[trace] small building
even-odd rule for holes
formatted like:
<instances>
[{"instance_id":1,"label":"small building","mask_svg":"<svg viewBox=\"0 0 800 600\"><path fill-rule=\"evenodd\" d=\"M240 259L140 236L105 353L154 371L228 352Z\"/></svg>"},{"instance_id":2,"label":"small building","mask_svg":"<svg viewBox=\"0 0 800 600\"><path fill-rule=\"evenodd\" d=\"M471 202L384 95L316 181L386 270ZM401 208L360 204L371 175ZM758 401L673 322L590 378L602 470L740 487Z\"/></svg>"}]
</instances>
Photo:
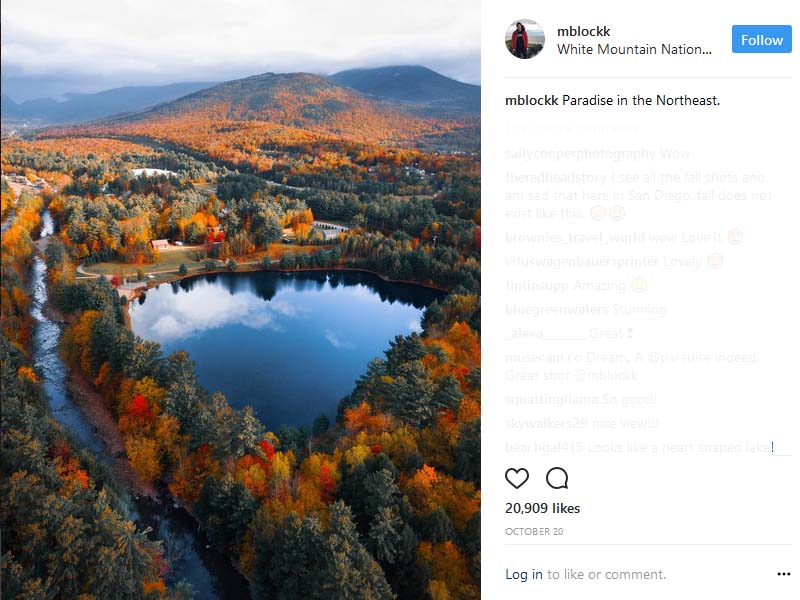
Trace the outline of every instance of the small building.
<instances>
[{"instance_id":1,"label":"small building","mask_svg":"<svg viewBox=\"0 0 800 600\"><path fill-rule=\"evenodd\" d=\"M177 173L168 170L152 168L139 168L137 169L132 169L131 172L134 178L138 178L143 176L145 177L162 176L173 177L177 177Z\"/></svg>"},{"instance_id":2,"label":"small building","mask_svg":"<svg viewBox=\"0 0 800 600\"><path fill-rule=\"evenodd\" d=\"M325 241L334 240L340 235L348 232L350 228L340 225L322 221L315 221L312 222L313 228L321 233Z\"/></svg>"},{"instance_id":3,"label":"small building","mask_svg":"<svg viewBox=\"0 0 800 600\"><path fill-rule=\"evenodd\" d=\"M161 239L157 240L152 240L151 243L152 247L156 250L163 250L167 249L169 245L168 240L164 239Z\"/></svg>"}]
</instances>

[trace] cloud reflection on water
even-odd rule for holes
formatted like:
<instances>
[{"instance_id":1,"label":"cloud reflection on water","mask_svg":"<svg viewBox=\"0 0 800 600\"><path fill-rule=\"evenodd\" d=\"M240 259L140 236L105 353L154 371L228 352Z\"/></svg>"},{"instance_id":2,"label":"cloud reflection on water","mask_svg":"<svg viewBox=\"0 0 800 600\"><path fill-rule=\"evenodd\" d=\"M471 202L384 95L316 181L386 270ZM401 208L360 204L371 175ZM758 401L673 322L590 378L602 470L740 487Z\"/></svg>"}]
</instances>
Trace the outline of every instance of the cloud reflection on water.
<instances>
[{"instance_id":1,"label":"cloud reflection on water","mask_svg":"<svg viewBox=\"0 0 800 600\"><path fill-rule=\"evenodd\" d=\"M147 296L148 314L161 314L158 318L152 321L138 320L136 329L138 334L144 338L166 343L188 338L200 333L228 325L239 324L252 329L269 329L280 332L285 331L286 320L300 316L300 309L283 300L278 299L271 302L266 302L251 291L244 291L232 294L224 288L206 284L203 289L202 302L198 302L196 295L185 293L174 295L153 293ZM136 319L137 315L136 307L131 307L132 318Z\"/></svg>"}]
</instances>

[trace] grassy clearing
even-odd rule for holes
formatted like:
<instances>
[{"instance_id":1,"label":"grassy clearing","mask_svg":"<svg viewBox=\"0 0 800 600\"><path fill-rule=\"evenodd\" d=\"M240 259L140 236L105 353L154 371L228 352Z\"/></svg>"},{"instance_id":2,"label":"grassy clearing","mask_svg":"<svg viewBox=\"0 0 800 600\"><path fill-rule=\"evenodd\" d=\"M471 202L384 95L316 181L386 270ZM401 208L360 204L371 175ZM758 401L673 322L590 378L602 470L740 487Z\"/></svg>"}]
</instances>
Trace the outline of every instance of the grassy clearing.
<instances>
[{"instance_id":1,"label":"grassy clearing","mask_svg":"<svg viewBox=\"0 0 800 600\"><path fill-rule=\"evenodd\" d=\"M85 272L93 274L110 275L135 276L138 268L147 273L165 270L177 270L181 264L186 264L187 268L204 264L205 259L195 260L198 256L202 256L202 248L175 248L165 252L160 252L157 262L138 265L118 262L104 262L84 267Z\"/></svg>"},{"instance_id":2,"label":"grassy clearing","mask_svg":"<svg viewBox=\"0 0 800 600\"><path fill-rule=\"evenodd\" d=\"M85 272L94 275L112 276L116 275L129 280L136 280L137 270L141 269L145 275L152 274L156 278L149 280L157 283L164 280L174 278L181 264L185 264L189 273L195 274L205 270L206 258L196 259L203 256L204 252L203 247L189 247L185 248L172 248L168 251L159 253L158 259L155 263L139 264L132 264L117 262L104 262L84 267ZM279 260L285 253L297 254L311 254L332 248L334 245L310 246L301 246L290 244L275 243L269 245L268 250L258 252L235 258L238 264L244 268L259 266L264 257L268 255L271 260Z\"/></svg>"},{"instance_id":3,"label":"grassy clearing","mask_svg":"<svg viewBox=\"0 0 800 600\"><path fill-rule=\"evenodd\" d=\"M323 250L327 250L333 248L336 244L316 245L303 246L292 244L273 243L269 245L268 249L266 253L262 252L261 255L268 253L271 259L280 259L283 255L288 253L296 255L301 254L313 254Z\"/></svg>"}]
</instances>

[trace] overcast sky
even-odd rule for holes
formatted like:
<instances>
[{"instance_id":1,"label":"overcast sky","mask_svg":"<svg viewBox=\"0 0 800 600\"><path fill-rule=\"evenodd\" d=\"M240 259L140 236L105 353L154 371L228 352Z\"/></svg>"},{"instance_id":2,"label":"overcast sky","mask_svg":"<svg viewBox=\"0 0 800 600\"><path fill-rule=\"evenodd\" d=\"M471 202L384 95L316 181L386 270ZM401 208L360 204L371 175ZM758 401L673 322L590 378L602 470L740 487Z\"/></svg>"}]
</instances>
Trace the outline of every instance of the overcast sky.
<instances>
[{"instance_id":1,"label":"overcast sky","mask_svg":"<svg viewBox=\"0 0 800 600\"><path fill-rule=\"evenodd\" d=\"M17 101L73 91L94 91L132 84L158 84L185 81L220 81L269 71L280 72L305 71L326 75L346 68L420 63L448 76L471 83L480 83L480 35L479 0L312 0L81 0L73 3L62 0L2 0L2 92Z\"/></svg>"}]
</instances>

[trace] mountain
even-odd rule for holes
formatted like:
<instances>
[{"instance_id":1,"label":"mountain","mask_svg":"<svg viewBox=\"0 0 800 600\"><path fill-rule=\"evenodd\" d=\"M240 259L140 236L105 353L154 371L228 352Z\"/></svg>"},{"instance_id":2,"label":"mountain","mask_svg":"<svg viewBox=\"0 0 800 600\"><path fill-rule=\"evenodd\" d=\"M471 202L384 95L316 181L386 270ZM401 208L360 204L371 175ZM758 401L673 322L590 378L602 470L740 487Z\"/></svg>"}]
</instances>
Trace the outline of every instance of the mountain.
<instances>
[{"instance_id":1,"label":"mountain","mask_svg":"<svg viewBox=\"0 0 800 600\"><path fill-rule=\"evenodd\" d=\"M7 116L12 117L18 116L19 112L19 105L12 100L8 95L2 94L0 97L0 105L2 108L2 113L3 117Z\"/></svg>"},{"instance_id":2,"label":"mountain","mask_svg":"<svg viewBox=\"0 0 800 600\"><path fill-rule=\"evenodd\" d=\"M346 70L335 74L330 77L338 83L374 97L389 99L416 104L427 105L441 109L474 113L480 113L480 86L468 84L446 77L423 66L392 66L378 68Z\"/></svg>"},{"instance_id":3,"label":"mountain","mask_svg":"<svg viewBox=\"0 0 800 600\"><path fill-rule=\"evenodd\" d=\"M133 130L134 123L161 123L162 127L183 127L186 122L219 124L229 122L257 122L268 128L287 128L359 141L381 142L413 139L465 130L476 140L479 135L477 114L463 114L442 115L441 111L423 110L428 104L406 102L366 94L339 83L333 78L305 73L284 74L266 73L223 83L157 106L137 114L119 117L107 122Z\"/></svg>"},{"instance_id":4,"label":"mountain","mask_svg":"<svg viewBox=\"0 0 800 600\"><path fill-rule=\"evenodd\" d=\"M323 121L340 112L365 102L360 95L339 85L325 77L304 73L291 73L285 74L265 73L222 83L187 95L170 102L164 103L130 118L134 120L147 119L157 116L177 115L189 112L211 112L220 118L239 120L255 120L279 122L284 125L301 126Z\"/></svg>"},{"instance_id":5,"label":"mountain","mask_svg":"<svg viewBox=\"0 0 800 600\"><path fill-rule=\"evenodd\" d=\"M158 104L169 101L213 85L208 82L186 82L159 86L133 86L116 88L89 94L64 94L65 100L59 101L49 98L45 98L16 103L7 95L2 95L2 119L12 118L33 120L49 124L74 123L99 119L122 113L138 112Z\"/></svg>"}]
</instances>

